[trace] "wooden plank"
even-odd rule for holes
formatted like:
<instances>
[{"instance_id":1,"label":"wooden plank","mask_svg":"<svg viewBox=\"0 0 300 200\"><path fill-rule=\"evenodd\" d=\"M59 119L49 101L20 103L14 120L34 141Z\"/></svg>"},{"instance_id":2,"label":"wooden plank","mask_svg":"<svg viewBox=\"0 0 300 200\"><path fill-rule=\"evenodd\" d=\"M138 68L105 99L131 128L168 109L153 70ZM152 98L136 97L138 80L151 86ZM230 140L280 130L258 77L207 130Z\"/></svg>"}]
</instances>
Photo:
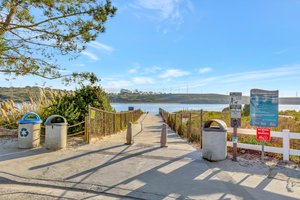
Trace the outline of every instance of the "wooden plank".
<instances>
[{"instance_id":1,"label":"wooden plank","mask_svg":"<svg viewBox=\"0 0 300 200\"><path fill-rule=\"evenodd\" d=\"M290 153L289 154L291 155L300 156L300 150L292 149L290 149Z\"/></svg>"},{"instance_id":2,"label":"wooden plank","mask_svg":"<svg viewBox=\"0 0 300 200\"><path fill-rule=\"evenodd\" d=\"M300 139L300 133L294 133L290 132L290 139Z\"/></svg>"},{"instance_id":3,"label":"wooden plank","mask_svg":"<svg viewBox=\"0 0 300 200\"><path fill-rule=\"evenodd\" d=\"M244 129L238 128L238 134L254 135L256 135L256 129ZM277 137L282 138L282 132L272 131L271 132L271 137ZM229 133L232 133L233 132L233 128L229 128L227 129Z\"/></svg>"},{"instance_id":4,"label":"wooden plank","mask_svg":"<svg viewBox=\"0 0 300 200\"><path fill-rule=\"evenodd\" d=\"M255 150L260 151L262 150L262 146L261 145L257 145L241 143L237 143L237 147L240 148ZM266 146L265 147L265 152L269 152L283 154L283 148L274 147ZM233 146L233 143L231 141L227 141L227 145L231 147Z\"/></svg>"}]
</instances>

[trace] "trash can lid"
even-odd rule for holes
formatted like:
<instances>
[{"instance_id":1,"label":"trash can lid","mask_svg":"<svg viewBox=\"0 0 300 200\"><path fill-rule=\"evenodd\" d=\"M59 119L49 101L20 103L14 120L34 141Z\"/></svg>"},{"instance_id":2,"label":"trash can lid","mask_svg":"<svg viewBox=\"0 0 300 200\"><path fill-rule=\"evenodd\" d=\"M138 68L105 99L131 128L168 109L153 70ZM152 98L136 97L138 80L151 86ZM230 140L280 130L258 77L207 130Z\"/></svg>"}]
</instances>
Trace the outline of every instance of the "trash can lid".
<instances>
[{"instance_id":1,"label":"trash can lid","mask_svg":"<svg viewBox=\"0 0 300 200\"><path fill-rule=\"evenodd\" d=\"M20 120L19 119L19 124L41 124L43 122L37 114L33 112L29 112L25 114L24 114ZM34 116L34 118L27 118L30 116Z\"/></svg>"},{"instance_id":2,"label":"trash can lid","mask_svg":"<svg viewBox=\"0 0 300 200\"><path fill-rule=\"evenodd\" d=\"M221 120L217 119L212 119L210 120L209 120L204 123L204 128L202 128L206 131L211 131L222 132L227 131L227 126L225 122ZM214 122L218 124L218 127L214 126L211 126L212 122L213 124Z\"/></svg>"},{"instance_id":3,"label":"trash can lid","mask_svg":"<svg viewBox=\"0 0 300 200\"><path fill-rule=\"evenodd\" d=\"M67 121L63 116L57 115L53 115L51 116L50 116L46 119L45 124L45 125L54 126L64 126L68 125ZM52 120L56 118L60 118L63 119L64 122L58 123L53 123Z\"/></svg>"}]
</instances>

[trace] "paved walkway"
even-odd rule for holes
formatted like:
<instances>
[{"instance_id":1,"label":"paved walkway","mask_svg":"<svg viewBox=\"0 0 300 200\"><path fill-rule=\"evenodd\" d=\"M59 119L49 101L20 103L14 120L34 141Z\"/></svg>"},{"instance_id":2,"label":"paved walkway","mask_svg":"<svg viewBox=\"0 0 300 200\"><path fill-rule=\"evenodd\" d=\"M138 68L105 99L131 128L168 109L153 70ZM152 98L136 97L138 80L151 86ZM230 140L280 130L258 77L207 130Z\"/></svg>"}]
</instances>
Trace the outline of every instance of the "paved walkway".
<instances>
[{"instance_id":1,"label":"paved walkway","mask_svg":"<svg viewBox=\"0 0 300 200\"><path fill-rule=\"evenodd\" d=\"M300 199L300 174L298 169L275 168L271 169L266 165L242 160L235 162L228 160L212 163L202 160L201 151L194 148L171 131L168 133L168 148L160 148L160 134L162 121L159 116L149 114L141 117L143 128L138 124L134 125L135 144L129 146L125 144L125 132L107 137L97 143L70 148L58 151L50 151L40 148L33 150L21 151L16 148L17 142L2 144L0 148L0 199L108 199L232 199Z\"/></svg>"}]
</instances>

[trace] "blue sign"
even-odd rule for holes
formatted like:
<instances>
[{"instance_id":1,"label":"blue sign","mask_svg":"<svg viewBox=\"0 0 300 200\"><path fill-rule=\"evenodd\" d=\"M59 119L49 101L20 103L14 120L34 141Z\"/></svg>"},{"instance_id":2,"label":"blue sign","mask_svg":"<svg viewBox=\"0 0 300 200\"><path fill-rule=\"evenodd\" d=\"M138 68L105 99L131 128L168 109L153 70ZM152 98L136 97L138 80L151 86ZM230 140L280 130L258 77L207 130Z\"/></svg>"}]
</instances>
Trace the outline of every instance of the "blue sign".
<instances>
[{"instance_id":1,"label":"blue sign","mask_svg":"<svg viewBox=\"0 0 300 200\"><path fill-rule=\"evenodd\" d=\"M278 125L278 100L279 92L278 90L274 91L269 91L257 89L253 89L251 90L250 101L250 125L252 126L265 127L277 127Z\"/></svg>"}]
</instances>

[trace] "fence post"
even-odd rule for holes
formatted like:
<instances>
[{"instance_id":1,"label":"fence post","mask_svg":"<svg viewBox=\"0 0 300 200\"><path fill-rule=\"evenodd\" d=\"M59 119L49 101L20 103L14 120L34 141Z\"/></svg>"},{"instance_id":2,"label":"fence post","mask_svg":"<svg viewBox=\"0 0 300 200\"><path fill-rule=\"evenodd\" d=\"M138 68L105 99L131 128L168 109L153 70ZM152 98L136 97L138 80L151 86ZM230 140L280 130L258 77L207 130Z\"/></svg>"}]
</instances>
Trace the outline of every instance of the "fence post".
<instances>
[{"instance_id":1,"label":"fence post","mask_svg":"<svg viewBox=\"0 0 300 200\"><path fill-rule=\"evenodd\" d=\"M177 115L175 112L175 116L174 127L174 131L177 133L176 127Z\"/></svg>"},{"instance_id":2,"label":"fence post","mask_svg":"<svg viewBox=\"0 0 300 200\"><path fill-rule=\"evenodd\" d=\"M161 147L168 147L166 146L167 140L167 124L163 123L162 128L161 137L160 141L161 145Z\"/></svg>"},{"instance_id":3,"label":"fence post","mask_svg":"<svg viewBox=\"0 0 300 200\"><path fill-rule=\"evenodd\" d=\"M128 124L126 138L126 144L129 145L133 144L133 140L132 129L132 123L131 122L129 123Z\"/></svg>"},{"instance_id":4,"label":"fence post","mask_svg":"<svg viewBox=\"0 0 300 200\"><path fill-rule=\"evenodd\" d=\"M115 113L113 113L113 133L117 132L116 131L116 125L115 127L116 123L116 120Z\"/></svg>"},{"instance_id":5,"label":"fence post","mask_svg":"<svg viewBox=\"0 0 300 200\"><path fill-rule=\"evenodd\" d=\"M180 119L180 134L183 134L183 117L182 112L181 110Z\"/></svg>"},{"instance_id":6,"label":"fence post","mask_svg":"<svg viewBox=\"0 0 300 200\"><path fill-rule=\"evenodd\" d=\"M203 111L201 108L200 113L200 147L202 150L202 142L203 128Z\"/></svg>"},{"instance_id":7,"label":"fence post","mask_svg":"<svg viewBox=\"0 0 300 200\"><path fill-rule=\"evenodd\" d=\"M192 124L192 114L190 111L189 116L189 128L188 135L189 133L188 138L189 140L191 136Z\"/></svg>"},{"instance_id":8,"label":"fence post","mask_svg":"<svg viewBox=\"0 0 300 200\"><path fill-rule=\"evenodd\" d=\"M86 123L86 132L85 130L86 134L86 142L89 143L90 143L90 135L91 123L91 119L90 115L91 117L90 111L91 113L91 107L92 106L88 105L88 115Z\"/></svg>"},{"instance_id":9,"label":"fence post","mask_svg":"<svg viewBox=\"0 0 300 200\"><path fill-rule=\"evenodd\" d=\"M106 134L106 114L107 113L103 112L103 131L104 137Z\"/></svg>"},{"instance_id":10,"label":"fence post","mask_svg":"<svg viewBox=\"0 0 300 200\"><path fill-rule=\"evenodd\" d=\"M288 129L284 129L282 130L283 144L283 160L285 161L289 161L290 144L290 131Z\"/></svg>"}]
</instances>

